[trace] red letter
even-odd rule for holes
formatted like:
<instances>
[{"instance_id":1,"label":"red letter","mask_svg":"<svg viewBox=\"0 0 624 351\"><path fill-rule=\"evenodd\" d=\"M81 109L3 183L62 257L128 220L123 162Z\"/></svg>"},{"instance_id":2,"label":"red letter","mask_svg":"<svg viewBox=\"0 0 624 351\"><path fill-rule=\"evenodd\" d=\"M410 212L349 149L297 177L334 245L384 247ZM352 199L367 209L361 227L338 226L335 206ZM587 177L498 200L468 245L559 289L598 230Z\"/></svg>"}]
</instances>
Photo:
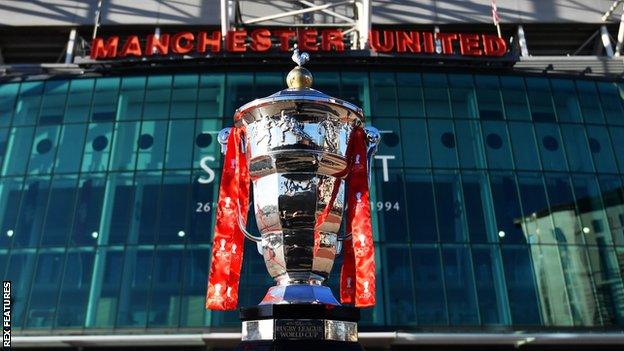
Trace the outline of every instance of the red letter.
<instances>
[{"instance_id":1,"label":"red letter","mask_svg":"<svg viewBox=\"0 0 624 351\"><path fill-rule=\"evenodd\" d=\"M338 52L344 52L344 45L342 31L340 30L322 30L322 36L321 47L323 51L330 51L333 46Z\"/></svg>"},{"instance_id":2,"label":"red letter","mask_svg":"<svg viewBox=\"0 0 624 351\"><path fill-rule=\"evenodd\" d=\"M483 41L484 52L486 56L495 56L499 57L504 55L507 51L507 46L505 40L496 36L492 35L482 35Z\"/></svg>"},{"instance_id":3,"label":"red letter","mask_svg":"<svg viewBox=\"0 0 624 351\"><path fill-rule=\"evenodd\" d=\"M113 36L108 38L105 45L103 39L99 38L95 38L92 42L91 51L90 55L92 59L105 58L115 58L117 55L117 49L119 40L119 36Z\"/></svg>"},{"instance_id":4,"label":"red letter","mask_svg":"<svg viewBox=\"0 0 624 351\"><path fill-rule=\"evenodd\" d=\"M276 36L278 36L280 40L280 51L286 52L289 51L290 47L290 39L295 36L295 32L291 30L279 30L274 32Z\"/></svg>"},{"instance_id":5,"label":"red letter","mask_svg":"<svg viewBox=\"0 0 624 351\"><path fill-rule=\"evenodd\" d=\"M453 54L453 40L457 40L457 34L453 33L438 33L437 38L441 41L442 45L442 52L445 54Z\"/></svg>"},{"instance_id":6,"label":"red letter","mask_svg":"<svg viewBox=\"0 0 624 351\"><path fill-rule=\"evenodd\" d=\"M189 32L180 32L172 36L171 41L171 48L174 53L183 54L190 52L193 48L194 35ZM182 44L183 39L187 44Z\"/></svg>"},{"instance_id":7,"label":"red letter","mask_svg":"<svg viewBox=\"0 0 624 351\"><path fill-rule=\"evenodd\" d=\"M129 55L140 57L142 54L140 44L140 42L137 35L133 35L129 37L128 37L120 53L120 57L125 57Z\"/></svg>"},{"instance_id":8,"label":"red letter","mask_svg":"<svg viewBox=\"0 0 624 351\"><path fill-rule=\"evenodd\" d=\"M240 31L229 31L226 37L227 46L227 50L231 52L245 52L246 50L245 39L246 41L247 32L244 30Z\"/></svg>"},{"instance_id":9,"label":"red letter","mask_svg":"<svg viewBox=\"0 0 624 351\"><path fill-rule=\"evenodd\" d=\"M298 40L298 49L305 51L318 51L317 38L317 31L313 29L307 29L303 30L299 33Z\"/></svg>"},{"instance_id":10,"label":"red letter","mask_svg":"<svg viewBox=\"0 0 624 351\"><path fill-rule=\"evenodd\" d=\"M380 42L380 36L379 31L373 29L370 33L370 45L372 50L378 52L387 52L391 51L394 47L394 31L383 31L384 38L384 42L383 46Z\"/></svg>"},{"instance_id":11,"label":"red letter","mask_svg":"<svg viewBox=\"0 0 624 351\"><path fill-rule=\"evenodd\" d=\"M421 53L420 42L420 38L419 33L414 31L410 32L400 31L396 31L396 36L397 52L406 52L408 48L412 53Z\"/></svg>"},{"instance_id":12,"label":"red letter","mask_svg":"<svg viewBox=\"0 0 624 351\"><path fill-rule=\"evenodd\" d=\"M476 56L481 56L482 52L479 47L478 34L459 34L460 49L461 55Z\"/></svg>"},{"instance_id":13,"label":"red letter","mask_svg":"<svg viewBox=\"0 0 624 351\"><path fill-rule=\"evenodd\" d=\"M169 45L169 34L162 34L159 39L153 35L148 35L145 54L148 56L154 55L152 54L157 53L164 55L168 55Z\"/></svg>"},{"instance_id":14,"label":"red letter","mask_svg":"<svg viewBox=\"0 0 624 351\"><path fill-rule=\"evenodd\" d=\"M198 32L198 38L197 51L200 53L205 53L208 45L211 47L211 52L216 53L221 50L221 31L213 31L211 37L208 37L206 32Z\"/></svg>"},{"instance_id":15,"label":"red letter","mask_svg":"<svg viewBox=\"0 0 624 351\"><path fill-rule=\"evenodd\" d=\"M434 44L433 33L427 32L423 32L424 50L427 53L435 53L435 48Z\"/></svg>"},{"instance_id":16,"label":"red letter","mask_svg":"<svg viewBox=\"0 0 624 351\"><path fill-rule=\"evenodd\" d=\"M250 46L253 51L263 52L269 50L272 45L270 37L271 33L268 29L255 29L251 34L251 39L252 41Z\"/></svg>"}]
</instances>

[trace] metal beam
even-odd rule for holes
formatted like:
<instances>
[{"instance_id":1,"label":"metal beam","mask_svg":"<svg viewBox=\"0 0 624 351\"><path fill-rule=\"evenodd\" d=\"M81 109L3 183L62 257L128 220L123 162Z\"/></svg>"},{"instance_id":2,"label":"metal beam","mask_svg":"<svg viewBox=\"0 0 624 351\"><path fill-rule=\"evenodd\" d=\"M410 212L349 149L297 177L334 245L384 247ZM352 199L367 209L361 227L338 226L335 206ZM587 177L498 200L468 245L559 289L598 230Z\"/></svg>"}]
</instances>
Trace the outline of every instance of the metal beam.
<instances>
[{"instance_id":1,"label":"metal beam","mask_svg":"<svg viewBox=\"0 0 624 351\"><path fill-rule=\"evenodd\" d=\"M607 12L604 13L601 19L603 21L601 22L606 22L608 19L617 8L622 2L624 0L615 0Z\"/></svg>"},{"instance_id":2,"label":"metal beam","mask_svg":"<svg viewBox=\"0 0 624 351\"><path fill-rule=\"evenodd\" d=\"M357 11L357 22L356 26L358 34L358 45L360 50L368 49L369 39L369 34L371 29L372 5L370 0L357 0L355 4Z\"/></svg>"},{"instance_id":3,"label":"metal beam","mask_svg":"<svg viewBox=\"0 0 624 351\"><path fill-rule=\"evenodd\" d=\"M602 44L605 50L605 53L607 57L613 57L614 53L609 33L608 32L607 27L603 24L600 28L601 38Z\"/></svg>"},{"instance_id":4,"label":"metal beam","mask_svg":"<svg viewBox=\"0 0 624 351\"><path fill-rule=\"evenodd\" d=\"M309 7L305 9L295 10L267 16L255 18L242 23L246 25L251 24L268 21L281 18L312 12L319 11L330 8L346 4L353 3L354 0L348 0L350 1L345 1Z\"/></svg>"},{"instance_id":5,"label":"metal beam","mask_svg":"<svg viewBox=\"0 0 624 351\"><path fill-rule=\"evenodd\" d=\"M75 28L73 28L70 32L68 40L66 47L65 58L64 63L68 64L73 62L74 51L76 42L76 38L77 32Z\"/></svg>"},{"instance_id":6,"label":"metal beam","mask_svg":"<svg viewBox=\"0 0 624 351\"><path fill-rule=\"evenodd\" d=\"M624 9L621 16L620 23L617 36L616 50L615 55L619 57L621 54L624 41Z\"/></svg>"},{"instance_id":7,"label":"metal beam","mask_svg":"<svg viewBox=\"0 0 624 351\"><path fill-rule=\"evenodd\" d=\"M334 11L326 9L325 9L320 10L320 11L331 16L341 19L351 24L355 24L355 22L353 19L343 15L339 14ZM317 6L315 4L308 1L303 0L299 0L299 2L309 7Z\"/></svg>"},{"instance_id":8,"label":"metal beam","mask_svg":"<svg viewBox=\"0 0 624 351\"><path fill-rule=\"evenodd\" d=\"M526 41L524 30L522 25L518 25L517 32L518 44L521 51L521 56L526 57L530 56L529 55L528 47Z\"/></svg>"}]
</instances>

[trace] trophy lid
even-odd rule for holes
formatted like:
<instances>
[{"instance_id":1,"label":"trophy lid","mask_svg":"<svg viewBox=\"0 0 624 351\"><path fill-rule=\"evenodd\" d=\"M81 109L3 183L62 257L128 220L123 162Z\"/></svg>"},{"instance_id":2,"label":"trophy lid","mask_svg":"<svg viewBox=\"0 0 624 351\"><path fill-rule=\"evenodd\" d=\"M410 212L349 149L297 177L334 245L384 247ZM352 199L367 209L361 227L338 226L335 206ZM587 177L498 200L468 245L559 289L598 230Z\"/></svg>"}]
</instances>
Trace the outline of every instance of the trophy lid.
<instances>
[{"instance_id":1,"label":"trophy lid","mask_svg":"<svg viewBox=\"0 0 624 351\"><path fill-rule=\"evenodd\" d=\"M338 119L342 122L358 124L363 123L365 118L361 108L349 102L329 96L312 88L313 78L312 73L302 66L310 59L308 53L300 53L296 46L291 59L298 65L290 71L286 79L288 88L275 93L267 97L256 99L242 106L236 110L234 117L235 125L248 124L268 116L275 116L284 113L307 114L311 117L332 117Z\"/></svg>"}]
</instances>

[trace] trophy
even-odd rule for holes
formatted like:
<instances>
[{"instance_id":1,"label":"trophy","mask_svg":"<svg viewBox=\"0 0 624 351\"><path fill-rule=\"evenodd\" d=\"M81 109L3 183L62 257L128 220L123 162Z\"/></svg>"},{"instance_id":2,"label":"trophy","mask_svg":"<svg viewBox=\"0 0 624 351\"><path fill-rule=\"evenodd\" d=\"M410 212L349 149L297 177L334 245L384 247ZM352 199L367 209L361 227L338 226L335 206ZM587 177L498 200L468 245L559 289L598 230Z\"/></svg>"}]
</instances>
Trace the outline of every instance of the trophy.
<instances>
[{"instance_id":1,"label":"trophy","mask_svg":"<svg viewBox=\"0 0 624 351\"><path fill-rule=\"evenodd\" d=\"M242 329L241 350L263 346L275 350L294 347L321 346L325 349L360 350L357 335L358 307L369 307L375 303L375 269L368 184L371 162L380 138L379 132L373 127L364 128L364 115L360 108L348 102L331 97L311 88L313 80L312 74L303 66L309 59L308 53L301 53L295 48L293 59L298 65L286 77L288 88L267 97L254 100L236 110L233 127L222 130L217 137L225 154L218 203L206 308L221 310L236 309L244 236L256 243L268 271L277 284L270 288L258 306L241 309ZM344 255L341 277L340 303L325 284L338 253ZM247 231L246 222L249 205L250 184L253 184L253 211L260 235L256 237ZM345 230L340 234L344 211L347 215Z\"/></svg>"}]
</instances>

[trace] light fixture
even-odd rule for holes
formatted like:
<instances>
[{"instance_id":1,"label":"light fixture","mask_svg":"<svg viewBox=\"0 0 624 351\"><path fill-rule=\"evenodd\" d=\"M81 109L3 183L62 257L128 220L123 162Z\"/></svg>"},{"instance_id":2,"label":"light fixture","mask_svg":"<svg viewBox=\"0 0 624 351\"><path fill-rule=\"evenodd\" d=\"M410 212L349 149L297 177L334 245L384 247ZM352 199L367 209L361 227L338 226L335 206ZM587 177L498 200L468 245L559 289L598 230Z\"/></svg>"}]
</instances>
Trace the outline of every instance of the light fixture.
<instances>
[{"instance_id":1,"label":"light fixture","mask_svg":"<svg viewBox=\"0 0 624 351\"><path fill-rule=\"evenodd\" d=\"M498 236L501 238L505 237L505 235L506 235L504 231L500 230L498 233Z\"/></svg>"},{"instance_id":2,"label":"light fixture","mask_svg":"<svg viewBox=\"0 0 624 351\"><path fill-rule=\"evenodd\" d=\"M96 231L95 231L91 233L92 238L97 239L99 235L100 234Z\"/></svg>"},{"instance_id":3,"label":"light fixture","mask_svg":"<svg viewBox=\"0 0 624 351\"><path fill-rule=\"evenodd\" d=\"M583 233L588 234L590 233L590 228L588 227L583 227L582 229Z\"/></svg>"},{"instance_id":4,"label":"light fixture","mask_svg":"<svg viewBox=\"0 0 624 351\"><path fill-rule=\"evenodd\" d=\"M181 238L185 236L185 232L181 230L176 234Z\"/></svg>"},{"instance_id":5,"label":"light fixture","mask_svg":"<svg viewBox=\"0 0 624 351\"><path fill-rule=\"evenodd\" d=\"M10 230L7 230L6 234L8 237L12 237L14 235L14 231L12 229L8 229Z\"/></svg>"}]
</instances>

